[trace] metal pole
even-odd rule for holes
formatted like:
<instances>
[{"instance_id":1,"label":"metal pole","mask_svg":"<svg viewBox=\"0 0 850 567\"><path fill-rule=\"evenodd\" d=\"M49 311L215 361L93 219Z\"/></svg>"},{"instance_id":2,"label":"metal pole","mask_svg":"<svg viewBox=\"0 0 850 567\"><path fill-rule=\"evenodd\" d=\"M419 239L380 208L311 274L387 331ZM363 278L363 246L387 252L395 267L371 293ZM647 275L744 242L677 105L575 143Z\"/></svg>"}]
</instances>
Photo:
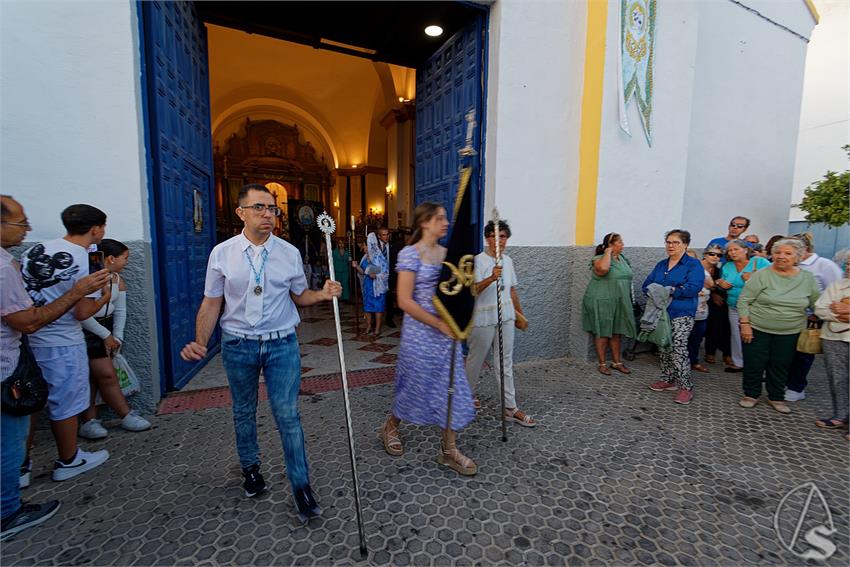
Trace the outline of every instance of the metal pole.
<instances>
[{"instance_id":1,"label":"metal pole","mask_svg":"<svg viewBox=\"0 0 850 567\"><path fill-rule=\"evenodd\" d=\"M337 337L339 359L347 429L349 453L354 489L355 506L359 536L361 558L365 558L368 553L362 516L358 477L357 473L354 442L346 368L342 338L338 298L334 296L332 299ZM330 250L331 243L330 234L336 229L333 219L326 214L319 215L318 222L319 226L325 237L326 245ZM335 280L335 274L333 262L329 260L329 272L331 280Z\"/></svg>"},{"instance_id":2,"label":"metal pole","mask_svg":"<svg viewBox=\"0 0 850 567\"><path fill-rule=\"evenodd\" d=\"M500 394L502 441L507 443L505 411L505 390L504 361L502 303L501 299L502 293L502 279L501 275L496 282L497 310L497 319L498 321L497 328L498 335ZM501 268L502 260L500 242L499 218L497 209L493 208L493 213L496 266Z\"/></svg>"},{"instance_id":3,"label":"metal pole","mask_svg":"<svg viewBox=\"0 0 850 567\"><path fill-rule=\"evenodd\" d=\"M458 341L453 338L452 343L450 366L449 385L447 390L448 396L447 411L446 426L446 430L451 430L451 415L454 390L455 361Z\"/></svg>"}]
</instances>

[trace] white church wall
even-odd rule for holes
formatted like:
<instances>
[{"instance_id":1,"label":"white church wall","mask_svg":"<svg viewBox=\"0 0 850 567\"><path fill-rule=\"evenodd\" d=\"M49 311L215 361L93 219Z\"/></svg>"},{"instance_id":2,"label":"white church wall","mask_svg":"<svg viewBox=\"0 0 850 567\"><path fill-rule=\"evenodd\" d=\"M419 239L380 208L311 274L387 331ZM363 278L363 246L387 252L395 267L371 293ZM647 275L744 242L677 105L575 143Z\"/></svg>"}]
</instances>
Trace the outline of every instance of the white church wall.
<instances>
[{"instance_id":1,"label":"white church wall","mask_svg":"<svg viewBox=\"0 0 850 567\"><path fill-rule=\"evenodd\" d=\"M130 2L0 2L0 82L3 86L0 137L0 178L3 192L13 195L23 203L33 227L28 240L44 240L63 234L59 212L72 203L89 203L108 213L108 236L122 240L150 240L146 235L148 212L139 92L138 33L135 4Z\"/></svg>"},{"instance_id":2,"label":"white church wall","mask_svg":"<svg viewBox=\"0 0 850 567\"><path fill-rule=\"evenodd\" d=\"M729 220L736 213L752 218L751 232L765 239L786 232L799 118L806 47L805 41L731 2L699 2L699 41L690 135L688 169L682 224L692 231L696 247L724 233ZM774 17L787 16L784 21L796 25L798 34L810 31L815 22L806 11L797 10L796 3L806 10L803 2L787 3L785 13L775 13Z\"/></svg>"},{"instance_id":3,"label":"white church wall","mask_svg":"<svg viewBox=\"0 0 850 567\"><path fill-rule=\"evenodd\" d=\"M495 202L503 216L509 219L514 233L511 244L518 246L567 246L575 242L575 206L578 182L578 155L585 34L586 8L583 2L500 0L490 7L485 170L485 212L488 218Z\"/></svg>"},{"instance_id":4,"label":"white church wall","mask_svg":"<svg viewBox=\"0 0 850 567\"><path fill-rule=\"evenodd\" d=\"M653 139L651 147L647 144L635 99L626 106L631 137L619 127L618 92L619 2L614 0L609 3L604 88L595 231L595 241L600 242L605 233L614 232L622 234L628 246L663 246L663 230L679 226L682 220L692 101L695 70L694 62L697 48L697 10L694 2L661 3L657 16L652 125Z\"/></svg>"}]
</instances>

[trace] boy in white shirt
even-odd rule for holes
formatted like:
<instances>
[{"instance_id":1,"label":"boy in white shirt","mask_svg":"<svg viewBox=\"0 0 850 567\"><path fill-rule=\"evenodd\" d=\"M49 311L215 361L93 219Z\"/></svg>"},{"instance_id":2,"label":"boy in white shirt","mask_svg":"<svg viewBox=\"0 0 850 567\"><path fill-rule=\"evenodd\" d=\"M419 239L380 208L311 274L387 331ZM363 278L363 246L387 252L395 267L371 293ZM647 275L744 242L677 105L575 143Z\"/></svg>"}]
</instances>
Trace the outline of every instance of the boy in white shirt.
<instances>
[{"instance_id":1,"label":"boy in white shirt","mask_svg":"<svg viewBox=\"0 0 850 567\"><path fill-rule=\"evenodd\" d=\"M474 317L474 327L467 341L469 352L466 362L466 371L468 379L474 390L486 357L492 348L497 384L499 380L499 352L497 296L495 281L502 277L502 328L504 361L505 418L526 427L534 427L537 423L517 407L513 375L513 349L515 328L526 329L528 323L524 316L516 290L517 280L512 259L503 253L511 234L510 228L505 221L499 221L500 250L502 261L499 267L496 262L495 245L495 224L491 220L484 229L486 249L475 257L476 299ZM476 399L476 407L481 407Z\"/></svg>"}]
</instances>

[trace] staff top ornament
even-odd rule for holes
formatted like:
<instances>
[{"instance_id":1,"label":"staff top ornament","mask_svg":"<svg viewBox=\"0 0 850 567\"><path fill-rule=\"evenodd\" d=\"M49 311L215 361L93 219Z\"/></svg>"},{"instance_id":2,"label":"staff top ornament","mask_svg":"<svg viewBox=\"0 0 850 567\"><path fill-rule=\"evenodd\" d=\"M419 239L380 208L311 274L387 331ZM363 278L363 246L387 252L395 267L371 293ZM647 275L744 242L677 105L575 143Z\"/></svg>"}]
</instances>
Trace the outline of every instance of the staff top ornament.
<instances>
[{"instance_id":1,"label":"staff top ornament","mask_svg":"<svg viewBox=\"0 0 850 567\"><path fill-rule=\"evenodd\" d=\"M336 225L334 220L325 211L317 217L317 224L320 231L326 235L330 235L336 231Z\"/></svg>"}]
</instances>

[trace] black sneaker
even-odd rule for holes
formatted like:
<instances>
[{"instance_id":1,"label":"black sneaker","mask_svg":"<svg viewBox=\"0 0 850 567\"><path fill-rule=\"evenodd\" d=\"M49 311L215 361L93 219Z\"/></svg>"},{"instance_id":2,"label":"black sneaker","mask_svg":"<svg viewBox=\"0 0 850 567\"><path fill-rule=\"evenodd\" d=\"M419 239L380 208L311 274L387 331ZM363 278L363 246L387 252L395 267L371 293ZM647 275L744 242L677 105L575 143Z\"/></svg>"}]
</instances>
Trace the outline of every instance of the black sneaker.
<instances>
[{"instance_id":1,"label":"black sneaker","mask_svg":"<svg viewBox=\"0 0 850 567\"><path fill-rule=\"evenodd\" d=\"M254 497L262 493L266 487L265 481L259 471L259 464L256 464L242 470L242 472L244 479L243 486L246 497Z\"/></svg>"},{"instance_id":2,"label":"black sneaker","mask_svg":"<svg viewBox=\"0 0 850 567\"><path fill-rule=\"evenodd\" d=\"M0 539L4 539L26 529L40 524L46 521L56 514L61 505L59 501L50 501L43 504L23 504L20 509L9 517L2 520L2 525Z\"/></svg>"},{"instance_id":3,"label":"black sneaker","mask_svg":"<svg viewBox=\"0 0 850 567\"><path fill-rule=\"evenodd\" d=\"M306 524L310 519L318 517L322 514L322 510L316 501L309 485L296 490L294 494L294 498L298 511L298 515L302 522Z\"/></svg>"}]
</instances>

